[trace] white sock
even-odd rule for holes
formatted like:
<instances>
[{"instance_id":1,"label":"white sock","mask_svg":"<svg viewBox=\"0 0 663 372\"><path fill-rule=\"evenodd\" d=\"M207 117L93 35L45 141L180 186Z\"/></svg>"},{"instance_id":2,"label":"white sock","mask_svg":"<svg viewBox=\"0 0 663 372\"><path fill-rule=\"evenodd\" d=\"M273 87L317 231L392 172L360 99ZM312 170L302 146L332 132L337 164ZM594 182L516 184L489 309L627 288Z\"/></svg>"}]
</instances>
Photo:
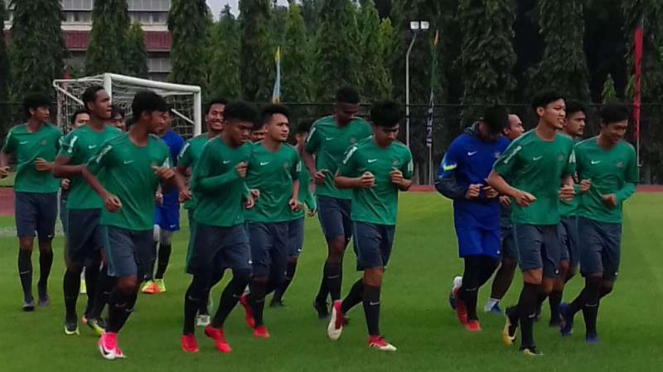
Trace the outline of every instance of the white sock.
<instances>
[{"instance_id":1,"label":"white sock","mask_svg":"<svg viewBox=\"0 0 663 372\"><path fill-rule=\"evenodd\" d=\"M499 305L500 301L501 300L497 299L490 298L486 304L484 308L485 313L486 312L490 312L495 305Z\"/></svg>"}]
</instances>

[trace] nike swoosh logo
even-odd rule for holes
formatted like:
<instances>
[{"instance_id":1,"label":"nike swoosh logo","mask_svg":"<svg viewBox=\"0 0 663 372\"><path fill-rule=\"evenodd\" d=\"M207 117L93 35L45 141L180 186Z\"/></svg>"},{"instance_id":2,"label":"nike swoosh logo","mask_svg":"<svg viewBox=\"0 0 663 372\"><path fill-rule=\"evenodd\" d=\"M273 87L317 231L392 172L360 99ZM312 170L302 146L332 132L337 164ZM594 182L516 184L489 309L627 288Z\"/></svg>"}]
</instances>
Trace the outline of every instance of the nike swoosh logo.
<instances>
[{"instance_id":1,"label":"nike swoosh logo","mask_svg":"<svg viewBox=\"0 0 663 372\"><path fill-rule=\"evenodd\" d=\"M380 302L369 302L370 307L371 306L375 306L380 304Z\"/></svg>"},{"instance_id":2,"label":"nike swoosh logo","mask_svg":"<svg viewBox=\"0 0 663 372\"><path fill-rule=\"evenodd\" d=\"M130 164L134 162L133 160L129 160L122 162L125 164L123 165L127 165Z\"/></svg>"},{"instance_id":3,"label":"nike swoosh logo","mask_svg":"<svg viewBox=\"0 0 663 372\"><path fill-rule=\"evenodd\" d=\"M601 163L601 161L591 161L591 164L594 165Z\"/></svg>"},{"instance_id":4,"label":"nike swoosh logo","mask_svg":"<svg viewBox=\"0 0 663 372\"><path fill-rule=\"evenodd\" d=\"M269 162L260 162L260 166L264 166L269 164Z\"/></svg>"},{"instance_id":5,"label":"nike swoosh logo","mask_svg":"<svg viewBox=\"0 0 663 372\"><path fill-rule=\"evenodd\" d=\"M468 156L472 156L476 154L477 154L478 151L474 151L472 152L468 152L467 154Z\"/></svg>"},{"instance_id":6,"label":"nike swoosh logo","mask_svg":"<svg viewBox=\"0 0 663 372\"><path fill-rule=\"evenodd\" d=\"M335 138L331 137L326 137L326 140L329 141L333 140Z\"/></svg>"},{"instance_id":7,"label":"nike swoosh logo","mask_svg":"<svg viewBox=\"0 0 663 372\"><path fill-rule=\"evenodd\" d=\"M22 145L26 144L30 141L22 141L18 144Z\"/></svg>"},{"instance_id":8,"label":"nike swoosh logo","mask_svg":"<svg viewBox=\"0 0 663 372\"><path fill-rule=\"evenodd\" d=\"M543 156L538 156L540 157L533 157L533 161L537 161L543 158L541 157Z\"/></svg>"},{"instance_id":9,"label":"nike swoosh logo","mask_svg":"<svg viewBox=\"0 0 663 372\"><path fill-rule=\"evenodd\" d=\"M97 145L90 145L89 144L88 149L93 149L97 147Z\"/></svg>"},{"instance_id":10,"label":"nike swoosh logo","mask_svg":"<svg viewBox=\"0 0 663 372\"><path fill-rule=\"evenodd\" d=\"M377 161L377 159L370 159L369 158L368 163L373 163Z\"/></svg>"},{"instance_id":11,"label":"nike swoosh logo","mask_svg":"<svg viewBox=\"0 0 663 372\"><path fill-rule=\"evenodd\" d=\"M223 164L227 164L231 162L229 160L225 160L224 159Z\"/></svg>"}]
</instances>

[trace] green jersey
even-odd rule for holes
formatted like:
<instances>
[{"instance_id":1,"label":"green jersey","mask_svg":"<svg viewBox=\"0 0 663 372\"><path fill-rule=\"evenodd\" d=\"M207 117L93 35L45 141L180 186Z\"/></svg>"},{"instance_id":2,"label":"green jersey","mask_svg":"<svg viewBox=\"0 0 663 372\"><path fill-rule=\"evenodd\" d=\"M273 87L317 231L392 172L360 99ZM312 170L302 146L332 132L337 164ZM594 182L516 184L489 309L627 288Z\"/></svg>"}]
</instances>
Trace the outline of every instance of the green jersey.
<instances>
[{"instance_id":1,"label":"green jersey","mask_svg":"<svg viewBox=\"0 0 663 372\"><path fill-rule=\"evenodd\" d=\"M499 158L494 166L494 170L503 177L513 180L511 186L534 195L537 200L529 206L524 208L512 201L512 220L513 224L544 225L555 225L560 222L559 201L559 195L562 179L573 174L575 170L575 157L573 151L573 140L568 136L558 133L553 141L545 141L539 138L535 130L531 130L512 142L503 155Z\"/></svg>"},{"instance_id":2,"label":"green jersey","mask_svg":"<svg viewBox=\"0 0 663 372\"><path fill-rule=\"evenodd\" d=\"M127 133L111 139L104 144L98 154L87 163L90 169L95 175L104 172L103 183L108 192L118 197L123 205L119 213L111 213L106 208L102 209L101 225L118 227L123 229L135 231L145 231L153 229L155 215L155 194L159 185L159 180L155 173L154 167L170 166L170 152L168 147L158 136L150 135L146 146L141 147L134 144Z\"/></svg>"},{"instance_id":3,"label":"green jersey","mask_svg":"<svg viewBox=\"0 0 663 372\"><path fill-rule=\"evenodd\" d=\"M316 167L319 172L323 171L326 175L324 184L316 186L316 194L322 196L340 199L352 199L352 194L350 190L340 190L335 187L334 176L341 161L348 148L353 145L370 136L372 132L370 125L364 120L359 118L354 119L351 123L346 126L342 127L338 125L334 116L329 116L320 119L313 124L305 146L305 151L316 156Z\"/></svg>"},{"instance_id":4,"label":"green jersey","mask_svg":"<svg viewBox=\"0 0 663 372\"><path fill-rule=\"evenodd\" d=\"M15 127L10 130L6 138L2 151L7 154L16 154L17 170L15 181L15 192L43 193L54 193L58 191L60 187L60 180L56 179L51 172L37 172L35 161L40 158L48 162L54 162L56 155L59 151L62 132L58 128L51 124L46 124L42 126L38 132L33 133L28 130L27 124L23 124Z\"/></svg>"},{"instance_id":5,"label":"green jersey","mask_svg":"<svg viewBox=\"0 0 663 372\"><path fill-rule=\"evenodd\" d=\"M311 189L311 181L312 181L310 173L303 163L303 160L300 165L301 171L299 174L299 200L300 204L304 204L309 211L317 211L317 204L315 198ZM292 216L291 220L296 220L305 217L306 212L303 207L300 211L296 212L292 212Z\"/></svg>"},{"instance_id":6,"label":"green jersey","mask_svg":"<svg viewBox=\"0 0 663 372\"><path fill-rule=\"evenodd\" d=\"M577 216L578 206L579 206L580 192L579 180L577 178L577 174L574 174L574 180L576 184L574 186L575 196L571 202L560 200L559 209L561 218L572 218ZM582 141L573 137L574 145L579 143Z\"/></svg>"},{"instance_id":7,"label":"green jersey","mask_svg":"<svg viewBox=\"0 0 663 372\"><path fill-rule=\"evenodd\" d=\"M387 148L380 148L371 136L357 144L349 148L338 170L338 175L352 178L361 177L364 173L369 172L375 176L375 185L370 189L353 189L351 219L356 222L363 222L384 225L395 225L398 211L398 187L391 182L391 171L400 170L406 179L411 179L413 174L412 154L408 148L399 142L395 142Z\"/></svg>"},{"instance_id":8,"label":"green jersey","mask_svg":"<svg viewBox=\"0 0 663 372\"><path fill-rule=\"evenodd\" d=\"M636 157L636 153L632 145L623 140L610 150L605 150L598 145L597 136L582 142L576 146L577 171L580 180L591 180L591 186L588 192L581 194L578 215L585 218L605 223L622 223L623 216L622 207L624 201L633 195L639 182L639 172ZM616 194L618 204L616 208L610 208L603 203L602 195Z\"/></svg>"},{"instance_id":9,"label":"green jersey","mask_svg":"<svg viewBox=\"0 0 663 372\"><path fill-rule=\"evenodd\" d=\"M71 132L64 137L62 141L62 147L59 152L58 156L70 159L69 165L76 165L87 164L90 159L96 154L107 141L115 137L119 136L122 132L118 129L107 124L102 131L98 132L93 129L90 126L86 125ZM86 209L97 209L102 208L104 203L89 185L82 177L77 177L71 180L70 189L68 195L67 209L79 210Z\"/></svg>"},{"instance_id":10,"label":"green jersey","mask_svg":"<svg viewBox=\"0 0 663 372\"><path fill-rule=\"evenodd\" d=\"M208 133L204 133L189 140L188 140L178 156L178 167L191 168L191 173L193 174L202 154L205 144L209 141ZM195 209L196 203L196 196L192 192L191 199L184 205L185 209Z\"/></svg>"},{"instance_id":11,"label":"green jersey","mask_svg":"<svg viewBox=\"0 0 663 372\"><path fill-rule=\"evenodd\" d=\"M249 163L254 144L247 143L237 148L230 148L221 137L217 137L208 141L204 148L199 161L194 171L192 183L194 192L198 195L194 216L196 222L211 226L224 227L231 227L245 223L245 198L247 189L245 179L240 177L236 169L239 163Z\"/></svg>"},{"instance_id":12,"label":"green jersey","mask_svg":"<svg viewBox=\"0 0 663 372\"><path fill-rule=\"evenodd\" d=\"M301 166L300 156L295 148L289 145L283 145L276 153L265 148L262 143L256 143L254 147L250 161L246 181L250 189L256 189L260 191L260 196L254 208L248 211L247 216L248 221L263 223L278 223L292 220L292 212L289 203L293 195L293 182L298 179Z\"/></svg>"}]
</instances>

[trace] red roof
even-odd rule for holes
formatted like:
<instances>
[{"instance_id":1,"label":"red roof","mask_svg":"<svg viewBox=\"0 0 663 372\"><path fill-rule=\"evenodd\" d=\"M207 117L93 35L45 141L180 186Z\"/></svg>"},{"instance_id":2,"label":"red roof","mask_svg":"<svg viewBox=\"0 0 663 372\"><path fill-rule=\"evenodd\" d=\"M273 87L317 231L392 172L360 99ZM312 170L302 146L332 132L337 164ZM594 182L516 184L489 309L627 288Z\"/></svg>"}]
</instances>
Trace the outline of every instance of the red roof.
<instances>
[{"instance_id":1,"label":"red roof","mask_svg":"<svg viewBox=\"0 0 663 372\"><path fill-rule=\"evenodd\" d=\"M145 42L147 51L153 52L160 51L171 51L172 37L169 32L145 32ZM65 31L64 33L66 44L68 50L79 51L86 50L89 43L90 36L90 32L86 31Z\"/></svg>"}]
</instances>

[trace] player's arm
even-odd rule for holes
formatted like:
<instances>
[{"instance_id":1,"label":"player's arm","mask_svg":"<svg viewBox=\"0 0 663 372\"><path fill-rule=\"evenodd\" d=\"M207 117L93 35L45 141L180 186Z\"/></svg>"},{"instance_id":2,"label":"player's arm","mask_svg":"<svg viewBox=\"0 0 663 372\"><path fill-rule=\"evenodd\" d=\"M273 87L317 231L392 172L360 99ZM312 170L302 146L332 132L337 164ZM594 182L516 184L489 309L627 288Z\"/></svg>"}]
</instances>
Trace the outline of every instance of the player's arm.
<instances>
[{"instance_id":1,"label":"player's arm","mask_svg":"<svg viewBox=\"0 0 663 372\"><path fill-rule=\"evenodd\" d=\"M248 167L246 162L239 163L237 166L218 176L210 176L210 172L215 163L212 147L206 145L198 165L194 173L194 192L207 193L218 193L219 189L233 182L246 177Z\"/></svg>"},{"instance_id":2,"label":"player's arm","mask_svg":"<svg viewBox=\"0 0 663 372\"><path fill-rule=\"evenodd\" d=\"M504 176L510 175L514 170L518 161L517 155L523 148L516 142L512 142L505 153L499 158L495 164L493 169L487 179L487 184L501 194L512 198L522 207L526 207L536 201L536 197L531 194L513 187L505 180Z\"/></svg>"},{"instance_id":3,"label":"player's arm","mask_svg":"<svg viewBox=\"0 0 663 372\"><path fill-rule=\"evenodd\" d=\"M452 144L443 158L438 171L438 176L435 182L435 189L442 195L453 200L465 199L469 187L458 182L456 175L458 164L456 157L457 150L455 144Z\"/></svg>"},{"instance_id":4,"label":"player's arm","mask_svg":"<svg viewBox=\"0 0 663 372\"><path fill-rule=\"evenodd\" d=\"M625 175L624 183L621 189L617 190L615 194L617 204L621 203L631 197L635 193L640 180L638 166L635 151L631 148L629 154L629 160L626 162L624 175Z\"/></svg>"},{"instance_id":5,"label":"player's arm","mask_svg":"<svg viewBox=\"0 0 663 372\"><path fill-rule=\"evenodd\" d=\"M96 176L104 168L110 163L109 158L111 157L112 147L111 145L106 145L99 153L96 157L91 158L87 165L82 168L81 175L83 178L90 186L104 201L105 206L108 211L115 213L119 212L121 210L122 206L121 202L118 197L110 193L102 184Z\"/></svg>"},{"instance_id":6,"label":"player's arm","mask_svg":"<svg viewBox=\"0 0 663 372\"><path fill-rule=\"evenodd\" d=\"M42 158L37 158L35 161L35 167L38 172L47 173L52 173L54 166L54 162L50 162ZM55 142L56 153L59 152L61 147L62 134L59 130L59 135Z\"/></svg>"},{"instance_id":7,"label":"player's arm","mask_svg":"<svg viewBox=\"0 0 663 372\"><path fill-rule=\"evenodd\" d=\"M85 166L84 164L78 165L70 165L71 159L76 153L77 149L76 145L78 140L74 135L65 137L62 141L59 152L55 160L53 167L53 176L57 178L62 178L69 179L82 176L82 171Z\"/></svg>"},{"instance_id":8,"label":"player's arm","mask_svg":"<svg viewBox=\"0 0 663 372\"><path fill-rule=\"evenodd\" d=\"M412 178L414 169L412 156L408 149L405 162L401 169L395 169L390 173L392 182L392 184L396 185L401 191L405 191L409 190L413 183Z\"/></svg>"},{"instance_id":9,"label":"player's arm","mask_svg":"<svg viewBox=\"0 0 663 372\"><path fill-rule=\"evenodd\" d=\"M12 131L10 130L6 138L5 143L0 152L0 178L6 178L9 174L9 164L11 159L11 155L16 151L16 143L15 138Z\"/></svg>"},{"instance_id":10,"label":"player's arm","mask_svg":"<svg viewBox=\"0 0 663 372\"><path fill-rule=\"evenodd\" d=\"M319 133L315 124L314 124L307 138L303 153L302 154L302 160L312 176L315 185L323 185L328 174L323 170L318 171L314 154L318 153L321 143L321 138Z\"/></svg>"},{"instance_id":11,"label":"player's arm","mask_svg":"<svg viewBox=\"0 0 663 372\"><path fill-rule=\"evenodd\" d=\"M335 178L335 186L340 189L369 189L373 187L375 183L375 178L373 174L369 172L366 172L360 175L359 174L356 158L356 154L358 149L357 146L351 146L346 153L344 159L339 166Z\"/></svg>"},{"instance_id":12,"label":"player's arm","mask_svg":"<svg viewBox=\"0 0 663 372\"><path fill-rule=\"evenodd\" d=\"M190 146L190 142L186 142L182 148L177 157L176 171L185 178L189 175L191 163Z\"/></svg>"}]
</instances>

